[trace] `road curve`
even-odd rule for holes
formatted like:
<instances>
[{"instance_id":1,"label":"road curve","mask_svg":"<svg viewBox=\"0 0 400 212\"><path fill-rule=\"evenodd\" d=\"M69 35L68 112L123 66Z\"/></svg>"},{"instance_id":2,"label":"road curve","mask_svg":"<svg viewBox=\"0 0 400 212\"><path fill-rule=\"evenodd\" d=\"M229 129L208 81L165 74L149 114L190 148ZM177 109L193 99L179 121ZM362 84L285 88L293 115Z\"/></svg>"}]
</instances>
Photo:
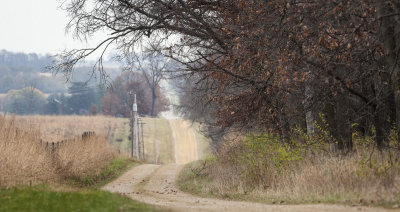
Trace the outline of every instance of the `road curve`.
<instances>
[{"instance_id":1,"label":"road curve","mask_svg":"<svg viewBox=\"0 0 400 212\"><path fill-rule=\"evenodd\" d=\"M231 212L254 211L293 212L291 211L306 212L316 212L363 211L367 212L374 211L387 211L381 208L355 207L336 205L325 205L321 204L315 205L270 205L258 203L247 202L231 201L208 198L203 198L182 192L175 187L175 182L180 171L183 168L184 164L197 159L197 144L193 129L188 121L180 120L170 120L170 125L174 139L176 164L159 165L149 164L141 165L133 168L114 181L103 187L104 190L125 195L135 200L159 206L177 211L227 211Z\"/></svg>"}]
</instances>

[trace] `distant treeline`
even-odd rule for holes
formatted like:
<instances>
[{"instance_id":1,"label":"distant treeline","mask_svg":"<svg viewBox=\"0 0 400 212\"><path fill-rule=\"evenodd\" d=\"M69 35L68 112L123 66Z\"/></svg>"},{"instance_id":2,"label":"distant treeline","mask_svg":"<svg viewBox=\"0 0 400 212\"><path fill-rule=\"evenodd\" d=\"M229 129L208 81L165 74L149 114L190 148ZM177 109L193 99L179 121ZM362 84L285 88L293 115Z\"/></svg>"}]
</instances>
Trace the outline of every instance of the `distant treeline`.
<instances>
[{"instance_id":1,"label":"distant treeline","mask_svg":"<svg viewBox=\"0 0 400 212\"><path fill-rule=\"evenodd\" d=\"M10 90L2 101L0 101L0 107L4 112L22 115L37 114L62 115L69 115L73 114L82 115L93 115L100 114L123 117L129 117L134 97L129 95L129 91L133 91L137 93L137 101L140 115L150 115L151 111L151 106L152 96L149 88L141 74L134 74L130 73L131 77L126 79L126 74L117 78L112 87L108 88L102 85L91 86L84 82L72 82L68 88L68 92L64 93L54 93L48 96L44 94L41 90L32 86L23 88L18 90ZM157 98L155 110L156 114L166 109L167 102L158 86L157 91Z\"/></svg>"},{"instance_id":2,"label":"distant treeline","mask_svg":"<svg viewBox=\"0 0 400 212\"><path fill-rule=\"evenodd\" d=\"M41 70L45 68L47 66L52 63L53 59L51 55L47 54L48 55L39 55L35 53L15 53L4 50L0 50L0 65L2 65L12 67L19 67L28 66L37 70Z\"/></svg>"},{"instance_id":3,"label":"distant treeline","mask_svg":"<svg viewBox=\"0 0 400 212\"><path fill-rule=\"evenodd\" d=\"M22 115L27 114L49 114L66 115L71 114L90 115L101 114L126 117L130 115L130 111L133 101L133 96L128 95L129 91L136 92L140 114L145 115L151 115L152 96L151 89L141 73L122 73L121 69L105 67L111 83L106 85L100 84L91 66L78 66L68 80L63 75L55 76L47 72L46 68L52 64L53 58L49 55L42 56L37 54L14 53L2 50L0 52L0 93L7 94L5 98L0 99L0 110L10 113L14 113ZM155 94L157 98L155 104L155 115L166 109L167 101L161 92L160 88L158 85L155 90ZM106 86L110 86L109 90Z\"/></svg>"},{"instance_id":4,"label":"distant treeline","mask_svg":"<svg viewBox=\"0 0 400 212\"><path fill-rule=\"evenodd\" d=\"M62 77L55 77L50 74L43 74L46 70L46 66L48 66L52 63L53 59L49 54L44 56L33 53L28 54L22 53L15 53L2 50L0 52L0 93L6 93L12 89L20 89L31 86L35 87L46 93L65 92L66 90Z\"/></svg>"},{"instance_id":5,"label":"distant treeline","mask_svg":"<svg viewBox=\"0 0 400 212\"><path fill-rule=\"evenodd\" d=\"M66 84L67 79L62 75L55 76L46 68L51 66L54 59L51 55L41 55L34 53L15 53L4 50L0 50L0 93L6 93L10 90L15 89L22 89L26 87L34 87L45 93L65 93L70 84ZM76 70L69 80L72 81L82 81L87 82L92 86L98 83L98 78L92 75L92 67L89 65L85 66L76 67ZM122 71L118 68L104 67L111 80L115 79ZM108 64L106 60L104 64Z\"/></svg>"}]
</instances>

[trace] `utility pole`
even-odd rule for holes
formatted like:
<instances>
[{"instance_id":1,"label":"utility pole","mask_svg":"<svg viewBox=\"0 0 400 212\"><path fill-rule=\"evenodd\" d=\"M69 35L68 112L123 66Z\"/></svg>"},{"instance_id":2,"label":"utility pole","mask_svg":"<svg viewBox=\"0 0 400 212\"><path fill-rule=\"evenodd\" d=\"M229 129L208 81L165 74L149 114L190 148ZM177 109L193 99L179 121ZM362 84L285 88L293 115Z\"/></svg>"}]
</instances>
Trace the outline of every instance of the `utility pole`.
<instances>
[{"instance_id":1,"label":"utility pole","mask_svg":"<svg viewBox=\"0 0 400 212\"><path fill-rule=\"evenodd\" d=\"M144 136L143 127L145 123L144 124L143 120L140 120L141 127L142 143L141 142L142 146L142 159L144 162L145 158L145 154L144 143Z\"/></svg>"},{"instance_id":2,"label":"utility pole","mask_svg":"<svg viewBox=\"0 0 400 212\"><path fill-rule=\"evenodd\" d=\"M135 157L134 156L134 111L133 113L134 109L134 104L132 105L131 118L130 122L131 132L131 158ZM133 92L131 91L129 91L129 96L132 96L133 94Z\"/></svg>"},{"instance_id":3,"label":"utility pole","mask_svg":"<svg viewBox=\"0 0 400 212\"><path fill-rule=\"evenodd\" d=\"M136 122L138 129L138 135L137 133L138 139L138 151L139 157L140 159L142 155L141 154L141 148L140 133L140 124L141 118L139 117L138 116L137 123Z\"/></svg>"},{"instance_id":4,"label":"utility pole","mask_svg":"<svg viewBox=\"0 0 400 212\"><path fill-rule=\"evenodd\" d=\"M141 130L140 132L141 122L142 120L139 116L138 120L137 125L138 123L138 133L139 131L138 135L139 139L137 140L139 140L138 145L139 143L139 154L142 160L143 160L142 154L143 156L142 149L142 144L143 140L141 140L143 137L143 135L141 139Z\"/></svg>"},{"instance_id":5,"label":"utility pole","mask_svg":"<svg viewBox=\"0 0 400 212\"><path fill-rule=\"evenodd\" d=\"M140 159L139 148L138 133L138 116L137 114L138 110L136 100L136 92L134 95L134 102L132 110L133 112L133 116L134 120L133 121L135 138L136 150L136 157L138 161ZM133 139L132 141L132 148L133 146ZM132 150L132 156L133 154L133 148Z\"/></svg>"}]
</instances>

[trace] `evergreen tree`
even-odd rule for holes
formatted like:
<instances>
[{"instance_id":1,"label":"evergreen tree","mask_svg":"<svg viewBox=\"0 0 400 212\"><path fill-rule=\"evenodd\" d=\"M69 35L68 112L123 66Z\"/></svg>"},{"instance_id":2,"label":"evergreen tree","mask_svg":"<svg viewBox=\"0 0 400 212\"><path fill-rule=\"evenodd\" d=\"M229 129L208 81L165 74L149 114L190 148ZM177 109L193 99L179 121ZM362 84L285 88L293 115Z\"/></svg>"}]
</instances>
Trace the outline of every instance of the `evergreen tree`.
<instances>
[{"instance_id":1,"label":"evergreen tree","mask_svg":"<svg viewBox=\"0 0 400 212\"><path fill-rule=\"evenodd\" d=\"M92 105L96 103L96 94L93 88L89 87L86 83L82 82L72 82L71 88L70 86L68 90L68 91L71 96L68 100L68 104L74 114L88 114L89 109Z\"/></svg>"}]
</instances>

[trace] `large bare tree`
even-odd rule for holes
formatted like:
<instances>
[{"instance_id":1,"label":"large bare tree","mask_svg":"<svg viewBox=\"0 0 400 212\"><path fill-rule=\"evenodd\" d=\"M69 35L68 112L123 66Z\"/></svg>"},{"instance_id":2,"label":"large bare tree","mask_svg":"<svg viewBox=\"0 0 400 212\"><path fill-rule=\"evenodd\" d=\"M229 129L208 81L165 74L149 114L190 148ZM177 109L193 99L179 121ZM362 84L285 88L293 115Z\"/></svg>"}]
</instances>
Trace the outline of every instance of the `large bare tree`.
<instances>
[{"instance_id":1,"label":"large bare tree","mask_svg":"<svg viewBox=\"0 0 400 212\"><path fill-rule=\"evenodd\" d=\"M146 51L139 55L137 54L133 54L130 56L125 56L128 63L129 69L133 71L140 71L143 75L147 84L151 90L151 96L152 102L151 107L151 111L150 115L155 117L155 106L157 98L157 89L160 89L160 84L161 80L163 80L165 75L170 69L169 61L161 54L157 52Z\"/></svg>"},{"instance_id":2,"label":"large bare tree","mask_svg":"<svg viewBox=\"0 0 400 212\"><path fill-rule=\"evenodd\" d=\"M369 134L373 125L376 130L376 143L381 148L387 144L388 134L394 121L400 133L399 85L398 46L399 29L398 24L400 6L396 1L361 0L357 1L345 0L328 1L310 0L195 0L67 0L65 6L72 20L68 26L77 38L85 39L103 30L109 33L108 37L93 48L69 50L59 55L59 63L54 66L54 70L70 73L76 63L94 52L99 51L101 56L94 69L102 70L102 57L107 48L112 45L120 51L121 55L131 55L132 50L145 41L155 41L162 44L156 49L163 55L181 63L180 74L188 78L195 88L191 92L199 91L204 102L211 101L216 108L215 115L215 124L223 128L233 127L238 130L253 130L277 132L287 141L291 128L300 124L311 136L315 130L312 125L319 119L316 114L323 113L329 124L328 130L335 137L338 148L347 151L352 149L352 139L353 123L360 123L359 130ZM153 81L149 73L149 82Z\"/></svg>"}]
</instances>

